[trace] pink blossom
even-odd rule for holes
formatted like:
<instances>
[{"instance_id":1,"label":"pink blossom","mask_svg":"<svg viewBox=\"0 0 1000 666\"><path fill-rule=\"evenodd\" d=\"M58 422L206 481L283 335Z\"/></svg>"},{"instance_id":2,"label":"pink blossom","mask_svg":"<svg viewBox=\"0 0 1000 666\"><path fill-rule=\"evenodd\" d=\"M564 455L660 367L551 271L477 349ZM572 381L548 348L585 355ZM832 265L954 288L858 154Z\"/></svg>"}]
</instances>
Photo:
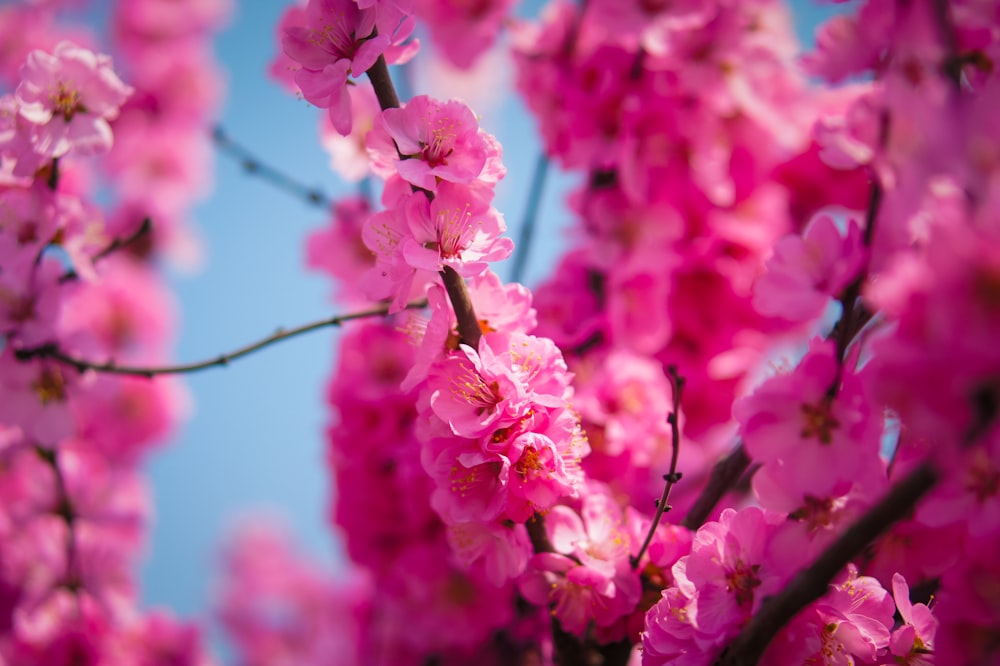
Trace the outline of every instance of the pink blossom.
<instances>
[{"instance_id":1,"label":"pink blossom","mask_svg":"<svg viewBox=\"0 0 1000 666\"><path fill-rule=\"evenodd\" d=\"M710 653L695 640L696 630L692 624L688 609L691 600L675 587L669 587L663 591L661 600L653 606L645 617L645 626L641 636L643 655L642 666L702 666L709 663L713 652L721 652L721 647Z\"/></svg>"},{"instance_id":2,"label":"pink blossom","mask_svg":"<svg viewBox=\"0 0 1000 666\"><path fill-rule=\"evenodd\" d=\"M350 576L339 581L299 553L278 522L259 520L255 522L245 521L227 540L222 557L222 581L215 594L216 612L243 663L249 666L264 666L283 663L340 663L353 666L362 664L363 634L374 590L370 577L360 570L352 570Z\"/></svg>"},{"instance_id":3,"label":"pink blossom","mask_svg":"<svg viewBox=\"0 0 1000 666\"><path fill-rule=\"evenodd\" d=\"M233 0L133 0L122 5L115 14L119 30L134 34L147 41L178 39L194 34L216 31L222 28L233 8Z\"/></svg>"},{"instance_id":4,"label":"pink blossom","mask_svg":"<svg viewBox=\"0 0 1000 666\"><path fill-rule=\"evenodd\" d=\"M777 590L792 573L769 567L768 550L770 539L781 519L780 515L749 507L738 512L732 509L723 511L718 522L708 522L695 533L690 555L681 558L672 568L677 587L690 601L686 611L692 628L696 629L695 639L702 645L716 647L723 645L759 608L764 598Z\"/></svg>"},{"instance_id":5,"label":"pink blossom","mask_svg":"<svg viewBox=\"0 0 1000 666\"><path fill-rule=\"evenodd\" d=\"M814 340L807 354L793 373L774 376L766 381L751 395L736 402L733 408L734 417L740 422L745 446L751 457L767 464L779 463L785 466L784 475L798 478L803 488L809 487L814 498L842 494L878 456L880 421L874 418L859 378L845 369L838 388L838 365L832 343Z\"/></svg>"},{"instance_id":6,"label":"pink blossom","mask_svg":"<svg viewBox=\"0 0 1000 666\"><path fill-rule=\"evenodd\" d=\"M486 579L498 587L507 581L516 578L524 571L532 554L532 546L525 526L518 524L512 525L502 522L484 523L478 522L449 523L447 530L447 539L452 551L461 564L469 568L475 564L479 565Z\"/></svg>"},{"instance_id":7,"label":"pink blossom","mask_svg":"<svg viewBox=\"0 0 1000 666\"><path fill-rule=\"evenodd\" d=\"M592 619L599 627L609 627L634 609L640 595L638 573L632 570L629 561L632 535L620 508L606 489L595 484L584 496L579 514L566 506L556 506L546 515L546 528L555 552L538 554L529 562L529 569L521 581L521 592L534 603L554 603L554 613L566 631L582 634Z\"/></svg>"},{"instance_id":8,"label":"pink blossom","mask_svg":"<svg viewBox=\"0 0 1000 666\"><path fill-rule=\"evenodd\" d=\"M307 30L307 20L305 6L305 2L300 2L286 7L275 27L276 36L279 43L279 51L275 55L268 68L269 75L290 93L298 94L301 92L295 80L295 75L301 67L299 63L280 50L281 40L288 29L295 27Z\"/></svg>"},{"instance_id":9,"label":"pink blossom","mask_svg":"<svg viewBox=\"0 0 1000 666\"><path fill-rule=\"evenodd\" d=\"M560 353L550 341L521 334L497 337L482 336L478 353L463 345L458 352L447 357L429 378L430 405L436 415L449 426L456 436L473 438L491 436L494 432L517 424L534 409L564 407L570 376Z\"/></svg>"},{"instance_id":10,"label":"pink blossom","mask_svg":"<svg viewBox=\"0 0 1000 666\"><path fill-rule=\"evenodd\" d=\"M626 455L632 464L648 466L657 438L670 432L665 417L672 409L670 385L665 376L661 364L624 350L610 352L607 356L593 362L596 367L588 368L587 376L579 381L573 404L588 427L588 436L595 441L594 448L609 456Z\"/></svg>"},{"instance_id":11,"label":"pink blossom","mask_svg":"<svg viewBox=\"0 0 1000 666\"><path fill-rule=\"evenodd\" d=\"M890 641L890 651L896 658L896 663L908 666L931 666L935 663L933 658L935 634L939 623L926 604L912 604L908 585L903 577L898 573L893 575L892 586L895 603L904 624L893 632Z\"/></svg>"},{"instance_id":12,"label":"pink blossom","mask_svg":"<svg viewBox=\"0 0 1000 666\"><path fill-rule=\"evenodd\" d=\"M500 214L488 204L492 193L484 188L473 189L443 182L436 196L430 201L421 191L405 195L395 208L375 215L363 226L362 237L365 243L376 255L376 264L364 278L373 297L392 296L394 312L402 308L414 287L432 279L446 266L452 267L461 275L469 277L482 273L490 262L507 258L514 245L509 238L501 237L506 227Z\"/></svg>"},{"instance_id":13,"label":"pink blossom","mask_svg":"<svg viewBox=\"0 0 1000 666\"><path fill-rule=\"evenodd\" d=\"M32 179L46 163L46 158L35 151L34 146L37 128L21 116L19 112L20 104L13 94L0 96L0 165L9 170L8 177Z\"/></svg>"},{"instance_id":14,"label":"pink blossom","mask_svg":"<svg viewBox=\"0 0 1000 666\"><path fill-rule=\"evenodd\" d=\"M76 371L57 362L42 360L17 361L12 351L8 346L0 356L0 423L19 426L27 436L37 443L46 446L54 446L73 433L74 423L70 400L79 383Z\"/></svg>"},{"instance_id":15,"label":"pink blossom","mask_svg":"<svg viewBox=\"0 0 1000 666\"><path fill-rule=\"evenodd\" d=\"M779 240L775 246L773 255L767 264L767 272L757 280L754 296L754 307L764 315L779 317L793 321L803 321L816 318L823 314L831 298L837 298L841 292L857 275L865 259L860 227L854 219L848 220L846 238L841 235L834 220L828 215L820 215L812 221L802 236L792 235Z\"/></svg>"},{"instance_id":16,"label":"pink blossom","mask_svg":"<svg viewBox=\"0 0 1000 666\"><path fill-rule=\"evenodd\" d=\"M536 325L536 314L531 304L532 294L525 286L515 283L503 284L495 273L488 270L469 279L468 286L471 300L483 333L487 333L500 330L513 333L530 333ZM457 350L460 338L454 312L443 286L433 285L427 293L431 314L430 321L410 319L411 332L420 339L415 363L401 386L405 390L409 390L425 379L431 365L448 352Z\"/></svg>"},{"instance_id":17,"label":"pink blossom","mask_svg":"<svg viewBox=\"0 0 1000 666\"><path fill-rule=\"evenodd\" d=\"M132 88L124 84L112 70L110 58L76 46L68 42L61 42L50 55L39 49L31 53L22 71L22 79L15 93L20 104L19 111L21 116L36 126L33 144L35 151L47 157L59 157L73 150L82 154L94 154L110 150L113 140L108 121L117 117L119 108L132 92Z\"/></svg>"},{"instance_id":18,"label":"pink blossom","mask_svg":"<svg viewBox=\"0 0 1000 666\"><path fill-rule=\"evenodd\" d=\"M501 30L503 22L514 4L514 0L478 0L471 2L460 0L417 0L415 8L417 15L428 25L435 48L440 50L446 59L457 68L464 69L470 68L484 52L493 46Z\"/></svg>"},{"instance_id":19,"label":"pink blossom","mask_svg":"<svg viewBox=\"0 0 1000 666\"><path fill-rule=\"evenodd\" d=\"M15 341L18 346L28 347L52 342L56 340L58 318L63 292L59 281L64 272L61 262L46 256L34 270L24 274L16 271L17 262L11 261L12 271L0 273L0 332L4 333L9 341Z\"/></svg>"},{"instance_id":20,"label":"pink blossom","mask_svg":"<svg viewBox=\"0 0 1000 666\"><path fill-rule=\"evenodd\" d=\"M875 663L888 646L895 608L893 600L875 579L858 575L855 565L849 565L845 576L832 584L827 594L792 620L772 642L762 659L763 663L785 666L813 663L821 663L839 666L851 666L856 663Z\"/></svg>"},{"instance_id":21,"label":"pink blossom","mask_svg":"<svg viewBox=\"0 0 1000 666\"><path fill-rule=\"evenodd\" d=\"M494 138L481 129L473 112L461 101L440 102L425 96L416 96L401 109L387 109L376 121L372 132L368 135L367 144L373 168L380 175L387 178L396 174L412 185L435 193L441 181L467 185L478 180L491 187L503 177L505 171L502 166L500 147Z\"/></svg>"},{"instance_id":22,"label":"pink blossom","mask_svg":"<svg viewBox=\"0 0 1000 666\"><path fill-rule=\"evenodd\" d=\"M472 648L489 638L497 630L509 624L513 618L513 590L511 586L496 587L473 571L463 571L454 565L445 542L428 543L412 542L401 556L400 562L405 562L406 566L396 566L385 575L380 592L381 605L377 630L379 639L390 644L397 643L428 654L438 652L449 654ZM420 663L408 660L401 663Z\"/></svg>"},{"instance_id":23,"label":"pink blossom","mask_svg":"<svg viewBox=\"0 0 1000 666\"><path fill-rule=\"evenodd\" d=\"M281 43L285 54L302 67L293 75L295 82L306 99L317 106L329 109L329 119L335 129L345 135L350 133L352 125L351 104L347 89L347 76L357 78L364 74L389 47L404 40L412 29L412 22L401 22L402 16L392 11L381 14L374 8L361 8L352 0L309 0L306 6L304 24L293 21L285 28ZM389 63L402 61L406 56L389 52L386 59Z\"/></svg>"},{"instance_id":24,"label":"pink blossom","mask_svg":"<svg viewBox=\"0 0 1000 666\"><path fill-rule=\"evenodd\" d=\"M346 135L341 134L331 125L328 114L321 116L319 133L322 146L329 153L331 168L347 181L357 182L369 176L371 172L370 158L366 149L366 137L373 127L380 110L379 104L372 87L368 85L355 85L347 87L351 103L351 111L353 119L350 133Z\"/></svg>"},{"instance_id":25,"label":"pink blossom","mask_svg":"<svg viewBox=\"0 0 1000 666\"><path fill-rule=\"evenodd\" d=\"M372 213L368 200L361 196L340 198L334 206L330 219L326 226L311 232L306 241L306 262L309 268L326 273L335 280L336 290L335 300L344 305L350 305L370 302L360 289L356 278L372 268L375 262L375 257L370 249L363 243L362 228Z\"/></svg>"},{"instance_id":26,"label":"pink blossom","mask_svg":"<svg viewBox=\"0 0 1000 666\"><path fill-rule=\"evenodd\" d=\"M362 238L376 256L376 264L362 277L366 289L372 298L392 297L392 312L400 310L413 292L431 280L439 280L438 273L448 265L465 278L483 273L489 263L510 256L513 246L511 239L500 236L507 230L502 215L488 204L493 192L484 186L472 187L442 183L436 196L430 199L421 191L404 194L387 210L373 216L363 225Z\"/></svg>"}]
</instances>

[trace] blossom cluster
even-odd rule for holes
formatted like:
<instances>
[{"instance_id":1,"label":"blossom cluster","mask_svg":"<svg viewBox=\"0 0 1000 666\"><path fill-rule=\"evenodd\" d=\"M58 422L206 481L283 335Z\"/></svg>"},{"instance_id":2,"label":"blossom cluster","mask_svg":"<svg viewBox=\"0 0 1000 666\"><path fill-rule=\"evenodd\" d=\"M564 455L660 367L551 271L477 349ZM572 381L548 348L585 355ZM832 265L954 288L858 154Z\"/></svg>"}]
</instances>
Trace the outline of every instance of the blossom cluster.
<instances>
[{"instance_id":1,"label":"blossom cluster","mask_svg":"<svg viewBox=\"0 0 1000 666\"><path fill-rule=\"evenodd\" d=\"M987 663L995 647L986 639L963 644L959 636L984 636L997 621L991 611L944 616L911 599L910 586L932 587L948 609L991 604L950 570L981 569L996 543L996 363L988 332L997 330L992 294L997 262L991 171L983 153L993 142L983 109L993 101L991 14L961 3L939 16L933 2L904 7L862 2L859 19L844 14L820 30L819 47L795 68L787 18L777 3L704 3L673 7L552 6L541 24L517 26L514 36L522 89L541 122L549 156L589 175L573 202L583 221L579 242L534 300L540 327L566 354L572 389L562 396L581 417L593 450L579 459L585 482L528 507L545 515L548 546L533 537L528 567L508 553L516 539L495 545L492 562L481 537L452 540L457 553L473 551L496 577L517 576L523 598L551 609L563 630L599 645L637 637L630 619L645 616L642 663L707 663L718 657L759 609L911 470L929 459L944 479L915 511L831 583L828 593L784 626L763 657L766 663L800 663L837 656L866 663ZM496 361L522 333L518 321L501 328L485 315L480 345L447 357L448 382L439 379L432 361L417 432L454 436L455 445L431 445L432 506L450 528L497 515L517 527L527 514L511 514L511 500L524 498L501 480L512 458L489 447L507 441L509 424L524 416L511 396L525 392ZM649 522L633 507L650 495L669 454L667 366L685 367L682 470L696 477L737 430L742 451L756 463L751 485L757 508L729 509L693 533L656 531L648 559L626 566ZM806 343L794 365L753 388L755 368L781 345ZM825 92L810 87L807 74L839 82L872 68L876 79ZM913 131L915 112L940 135ZM652 584L663 593L658 604L639 592ZM437 285L431 303L435 316L445 297ZM397 142L403 163L418 153ZM379 257L395 244L369 243ZM473 295L476 312L491 310ZM435 194L430 182L409 182Z\"/></svg>"},{"instance_id":2,"label":"blossom cluster","mask_svg":"<svg viewBox=\"0 0 1000 666\"><path fill-rule=\"evenodd\" d=\"M287 10L278 29L281 53L270 69L282 84L325 112L320 131L337 167L368 185L331 208L332 225L309 238L308 263L342 281L336 293L342 304L382 303L385 320L355 323L341 335L328 394L327 462L336 491L328 512L352 564L338 580L304 563L271 531L244 532L228 550L218 613L246 663L469 664L707 664L744 658L745 638L790 589L801 602L750 657L765 664L989 664L998 659L1000 499L1000 295L995 64L1000 53L997 1L858 0L820 28L813 51L800 54L786 8L776 0L552 1L535 21L507 19L510 3L388 0L310 0ZM136 464L178 417L175 385L99 375L58 355L146 363L163 361L170 338L169 304L144 258L169 244L190 199L199 150L182 148L206 124L214 83L182 35L208 35L226 12L223 4L146 0L117 7L113 34L129 60L136 87L124 84L107 57L56 38L47 50L9 48L26 63L0 106L0 544L0 661L29 664L98 663L115 655L188 664L206 663L196 628L137 611L130 571L147 511ZM387 68L415 54L414 15L453 66L468 66L508 27L518 87L538 121L547 159L583 177L568 201L576 217L570 248L540 289L503 282L492 266L515 251L493 197L504 172L501 147L466 102L418 95L399 103ZM108 222L88 198L91 184L80 160L97 155L122 203ZM129 146L161 122L182 149L144 151ZM115 252L145 218L169 235ZM826 577L802 578L815 562L833 559Z\"/></svg>"},{"instance_id":3,"label":"blossom cluster","mask_svg":"<svg viewBox=\"0 0 1000 666\"><path fill-rule=\"evenodd\" d=\"M560 660L570 644L604 663L709 664L720 658L760 610L910 472L930 463L941 480L887 535L849 557L818 599L787 620L761 657L762 663L989 663L995 656L996 599L970 579L994 580L997 525L995 294L997 265L989 109L994 100L995 11L977 3L860 3L820 28L815 51L800 56L785 7L773 0L700 0L684 3L552 2L537 21L508 21L519 88L538 120L548 158L586 177L569 201L579 220L571 248L537 292L502 282L487 265L512 253L502 216L490 205L502 171L499 147L464 103L417 96L395 109L381 81L351 87L351 136L327 141L338 165L383 179L381 209L361 198L338 205L333 226L311 237L308 261L345 282L340 294L357 303L361 292L389 304L394 324L365 326L347 334L331 390L330 462L339 492L332 510L354 564L375 575L368 627L410 651L380 653L375 663ZM451 64L467 67L490 42L506 4L416 3L414 10ZM674 458L684 480L670 474L673 510L683 516L733 440L753 466L720 511L655 528L649 506ZM479 614L471 595L491 599L494 614L461 626L466 644L442 642L455 596L421 608L421 625L408 640L388 630L443 572L462 577L469 616ZM283 21L285 52L305 18L293 8ZM532 606L555 617L554 633L525 608ZM428 316L401 311L426 297ZM435 573L422 567L432 551L439 559Z\"/></svg>"},{"instance_id":4,"label":"blossom cluster","mask_svg":"<svg viewBox=\"0 0 1000 666\"><path fill-rule=\"evenodd\" d=\"M144 162L157 152L142 137L174 135L175 123L184 124L187 136L206 136L215 96L194 96L199 75L213 66L203 45L223 17L223 3L175 4L146 0L119 4L110 13L121 50L131 67L123 74L122 61L97 52L88 33L55 22L55 2L4 5L2 30L21 31L0 56L7 91L0 100L0 440L0 663L47 666L116 663L171 663L204 666L211 663L200 628L164 612L142 610L133 571L143 550L152 505L141 467L151 449L167 437L184 413L187 397L178 381L98 374L60 359L59 355L129 364L161 364L169 358L174 326L174 301L150 262L193 201L188 194L170 203L141 174L152 174ZM188 68L165 66L172 39L187 40ZM193 10L210 6L216 13L195 34L187 29ZM143 80L149 89L124 83L134 77ZM108 213L94 202L99 199L115 207ZM142 130L135 125L144 107ZM183 154L186 163L198 155Z\"/></svg>"}]
</instances>

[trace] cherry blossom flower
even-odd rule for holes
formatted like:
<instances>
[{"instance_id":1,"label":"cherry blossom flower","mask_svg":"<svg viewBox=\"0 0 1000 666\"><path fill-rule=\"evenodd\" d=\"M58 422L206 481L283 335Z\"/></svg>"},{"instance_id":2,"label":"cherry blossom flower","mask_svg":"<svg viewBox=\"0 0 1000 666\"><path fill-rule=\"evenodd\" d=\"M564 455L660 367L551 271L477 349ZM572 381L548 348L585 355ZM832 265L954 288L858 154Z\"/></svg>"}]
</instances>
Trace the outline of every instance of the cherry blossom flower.
<instances>
[{"instance_id":1,"label":"cherry blossom flower","mask_svg":"<svg viewBox=\"0 0 1000 666\"><path fill-rule=\"evenodd\" d=\"M31 52L22 72L22 79L15 92L19 105L19 115L36 126L32 140L35 151L48 158L61 157L72 150L81 154L93 154L109 151L113 142L109 121L117 117L119 109L132 92L132 88L124 84L113 71L110 57L97 54L68 42L61 42L51 54L38 50Z\"/></svg>"},{"instance_id":2,"label":"cherry blossom flower","mask_svg":"<svg viewBox=\"0 0 1000 666\"><path fill-rule=\"evenodd\" d=\"M477 117L463 102L456 100L441 102L425 96L416 96L402 108L385 110L368 136L367 144L374 171L386 178L397 174L408 183L431 192L436 192L440 181L469 185L477 180L491 187L504 176L505 171L501 163L501 149L495 139L479 127Z\"/></svg>"}]
</instances>

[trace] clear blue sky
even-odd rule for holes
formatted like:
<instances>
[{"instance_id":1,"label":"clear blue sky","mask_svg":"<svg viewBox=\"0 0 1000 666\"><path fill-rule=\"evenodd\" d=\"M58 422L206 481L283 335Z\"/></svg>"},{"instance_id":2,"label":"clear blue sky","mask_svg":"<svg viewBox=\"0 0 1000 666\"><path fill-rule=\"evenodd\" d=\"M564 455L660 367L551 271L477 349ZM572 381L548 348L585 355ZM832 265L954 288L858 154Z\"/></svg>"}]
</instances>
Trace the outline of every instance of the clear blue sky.
<instances>
[{"instance_id":1,"label":"clear blue sky","mask_svg":"<svg viewBox=\"0 0 1000 666\"><path fill-rule=\"evenodd\" d=\"M195 410L171 443L154 454L148 468L154 490L156 516L150 537L150 553L142 572L143 597L148 605L164 605L187 617L207 613L220 540L237 517L262 510L283 515L302 546L334 568L343 560L325 518L329 491L324 462L324 384L332 368L337 334L329 329L278 345L224 368L211 370L186 378ZM208 260L197 275L171 277L182 310L177 360L207 358L273 332L279 326L290 326L334 314L327 278L306 272L303 259L305 235L326 223L324 212L245 174L231 159L217 155L214 194L195 212ZM284 6L282 2L240 1L229 29L219 37L216 55L228 73L228 94L221 121L227 132L269 163L334 196L351 191L330 170L316 137L317 109L290 96L267 79L266 68L274 49L273 27ZM509 99L500 109L484 114L483 125L503 143L508 176L498 189L497 207L506 215L511 234L516 236L537 154L534 125L517 102ZM559 202L573 180L558 175L547 190L536 246L526 280L530 286L545 275L550 258L560 242L558 228L570 221ZM837 8L794 1L800 40L809 43L814 25Z\"/></svg>"}]
</instances>

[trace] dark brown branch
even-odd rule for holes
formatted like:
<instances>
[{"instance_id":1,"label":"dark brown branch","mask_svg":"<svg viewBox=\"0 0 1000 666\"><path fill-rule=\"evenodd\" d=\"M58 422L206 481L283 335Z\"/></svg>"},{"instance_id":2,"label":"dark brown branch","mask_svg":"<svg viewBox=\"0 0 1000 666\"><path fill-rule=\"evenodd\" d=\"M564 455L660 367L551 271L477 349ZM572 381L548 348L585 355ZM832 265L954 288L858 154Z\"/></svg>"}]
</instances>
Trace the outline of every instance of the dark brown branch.
<instances>
[{"instance_id":1,"label":"dark brown branch","mask_svg":"<svg viewBox=\"0 0 1000 666\"><path fill-rule=\"evenodd\" d=\"M718 503L730 488L735 484L750 465L751 461L746 452L741 442L727 456L715 464L705 487L680 524L687 529L696 530L704 524Z\"/></svg>"},{"instance_id":2,"label":"dark brown branch","mask_svg":"<svg viewBox=\"0 0 1000 666\"><path fill-rule=\"evenodd\" d=\"M681 475L677 470L680 447L679 412L684 384L684 378L677 373L676 367L670 366L668 371L671 382L672 392L673 408L667 419L671 427L672 443L672 454L669 472L664 475L665 486L661 496L656 503L657 509L644 541L636 555L630 558L631 567L635 570L650 544L663 514L672 508L669 504L669 497L673 486L681 479Z\"/></svg>"},{"instance_id":3,"label":"dark brown branch","mask_svg":"<svg viewBox=\"0 0 1000 666\"><path fill-rule=\"evenodd\" d=\"M384 305L374 308L349 314L336 316L310 323L288 330L280 329L275 333L268 337L212 359L180 365L153 367L139 367L118 365L114 361L98 362L76 358L65 353L54 343L32 348L16 350L14 355L21 360L36 358L48 358L76 368L80 372L91 370L101 373L150 377L161 375L190 373L214 367L226 366L233 361L276 343L322 328L341 325L346 321L387 315L389 305ZM426 299L406 305L406 309L417 309L427 307Z\"/></svg>"},{"instance_id":4,"label":"dark brown branch","mask_svg":"<svg viewBox=\"0 0 1000 666\"><path fill-rule=\"evenodd\" d=\"M373 86L377 98L382 109L399 108L401 105L390 75L388 69L384 56L380 55L375 63L366 73Z\"/></svg>"},{"instance_id":5,"label":"dark brown branch","mask_svg":"<svg viewBox=\"0 0 1000 666\"><path fill-rule=\"evenodd\" d=\"M482 333L465 281L454 269L446 265L440 274L457 318L458 330L461 342L477 350Z\"/></svg>"},{"instance_id":6,"label":"dark brown branch","mask_svg":"<svg viewBox=\"0 0 1000 666\"><path fill-rule=\"evenodd\" d=\"M525 524L534 553L556 552L548 537L543 516L536 512Z\"/></svg>"},{"instance_id":7,"label":"dark brown branch","mask_svg":"<svg viewBox=\"0 0 1000 666\"><path fill-rule=\"evenodd\" d=\"M876 538L893 524L908 515L920 499L937 484L941 475L930 462L924 462L898 483L893 486L887 495L852 525L809 566L801 570L781 592L765 600L760 609L717 661L715 666L751 666L756 664L772 639L797 613L827 592L830 581L851 561L855 558Z\"/></svg>"},{"instance_id":8,"label":"dark brown branch","mask_svg":"<svg viewBox=\"0 0 1000 666\"><path fill-rule=\"evenodd\" d=\"M213 139L217 146L225 153L236 159L247 173L257 176L277 187L301 199L309 204L329 209L334 205L330 197L318 189L306 186L280 170L262 161L252 154L249 150L226 134L222 128L218 126L213 129Z\"/></svg>"}]
</instances>

